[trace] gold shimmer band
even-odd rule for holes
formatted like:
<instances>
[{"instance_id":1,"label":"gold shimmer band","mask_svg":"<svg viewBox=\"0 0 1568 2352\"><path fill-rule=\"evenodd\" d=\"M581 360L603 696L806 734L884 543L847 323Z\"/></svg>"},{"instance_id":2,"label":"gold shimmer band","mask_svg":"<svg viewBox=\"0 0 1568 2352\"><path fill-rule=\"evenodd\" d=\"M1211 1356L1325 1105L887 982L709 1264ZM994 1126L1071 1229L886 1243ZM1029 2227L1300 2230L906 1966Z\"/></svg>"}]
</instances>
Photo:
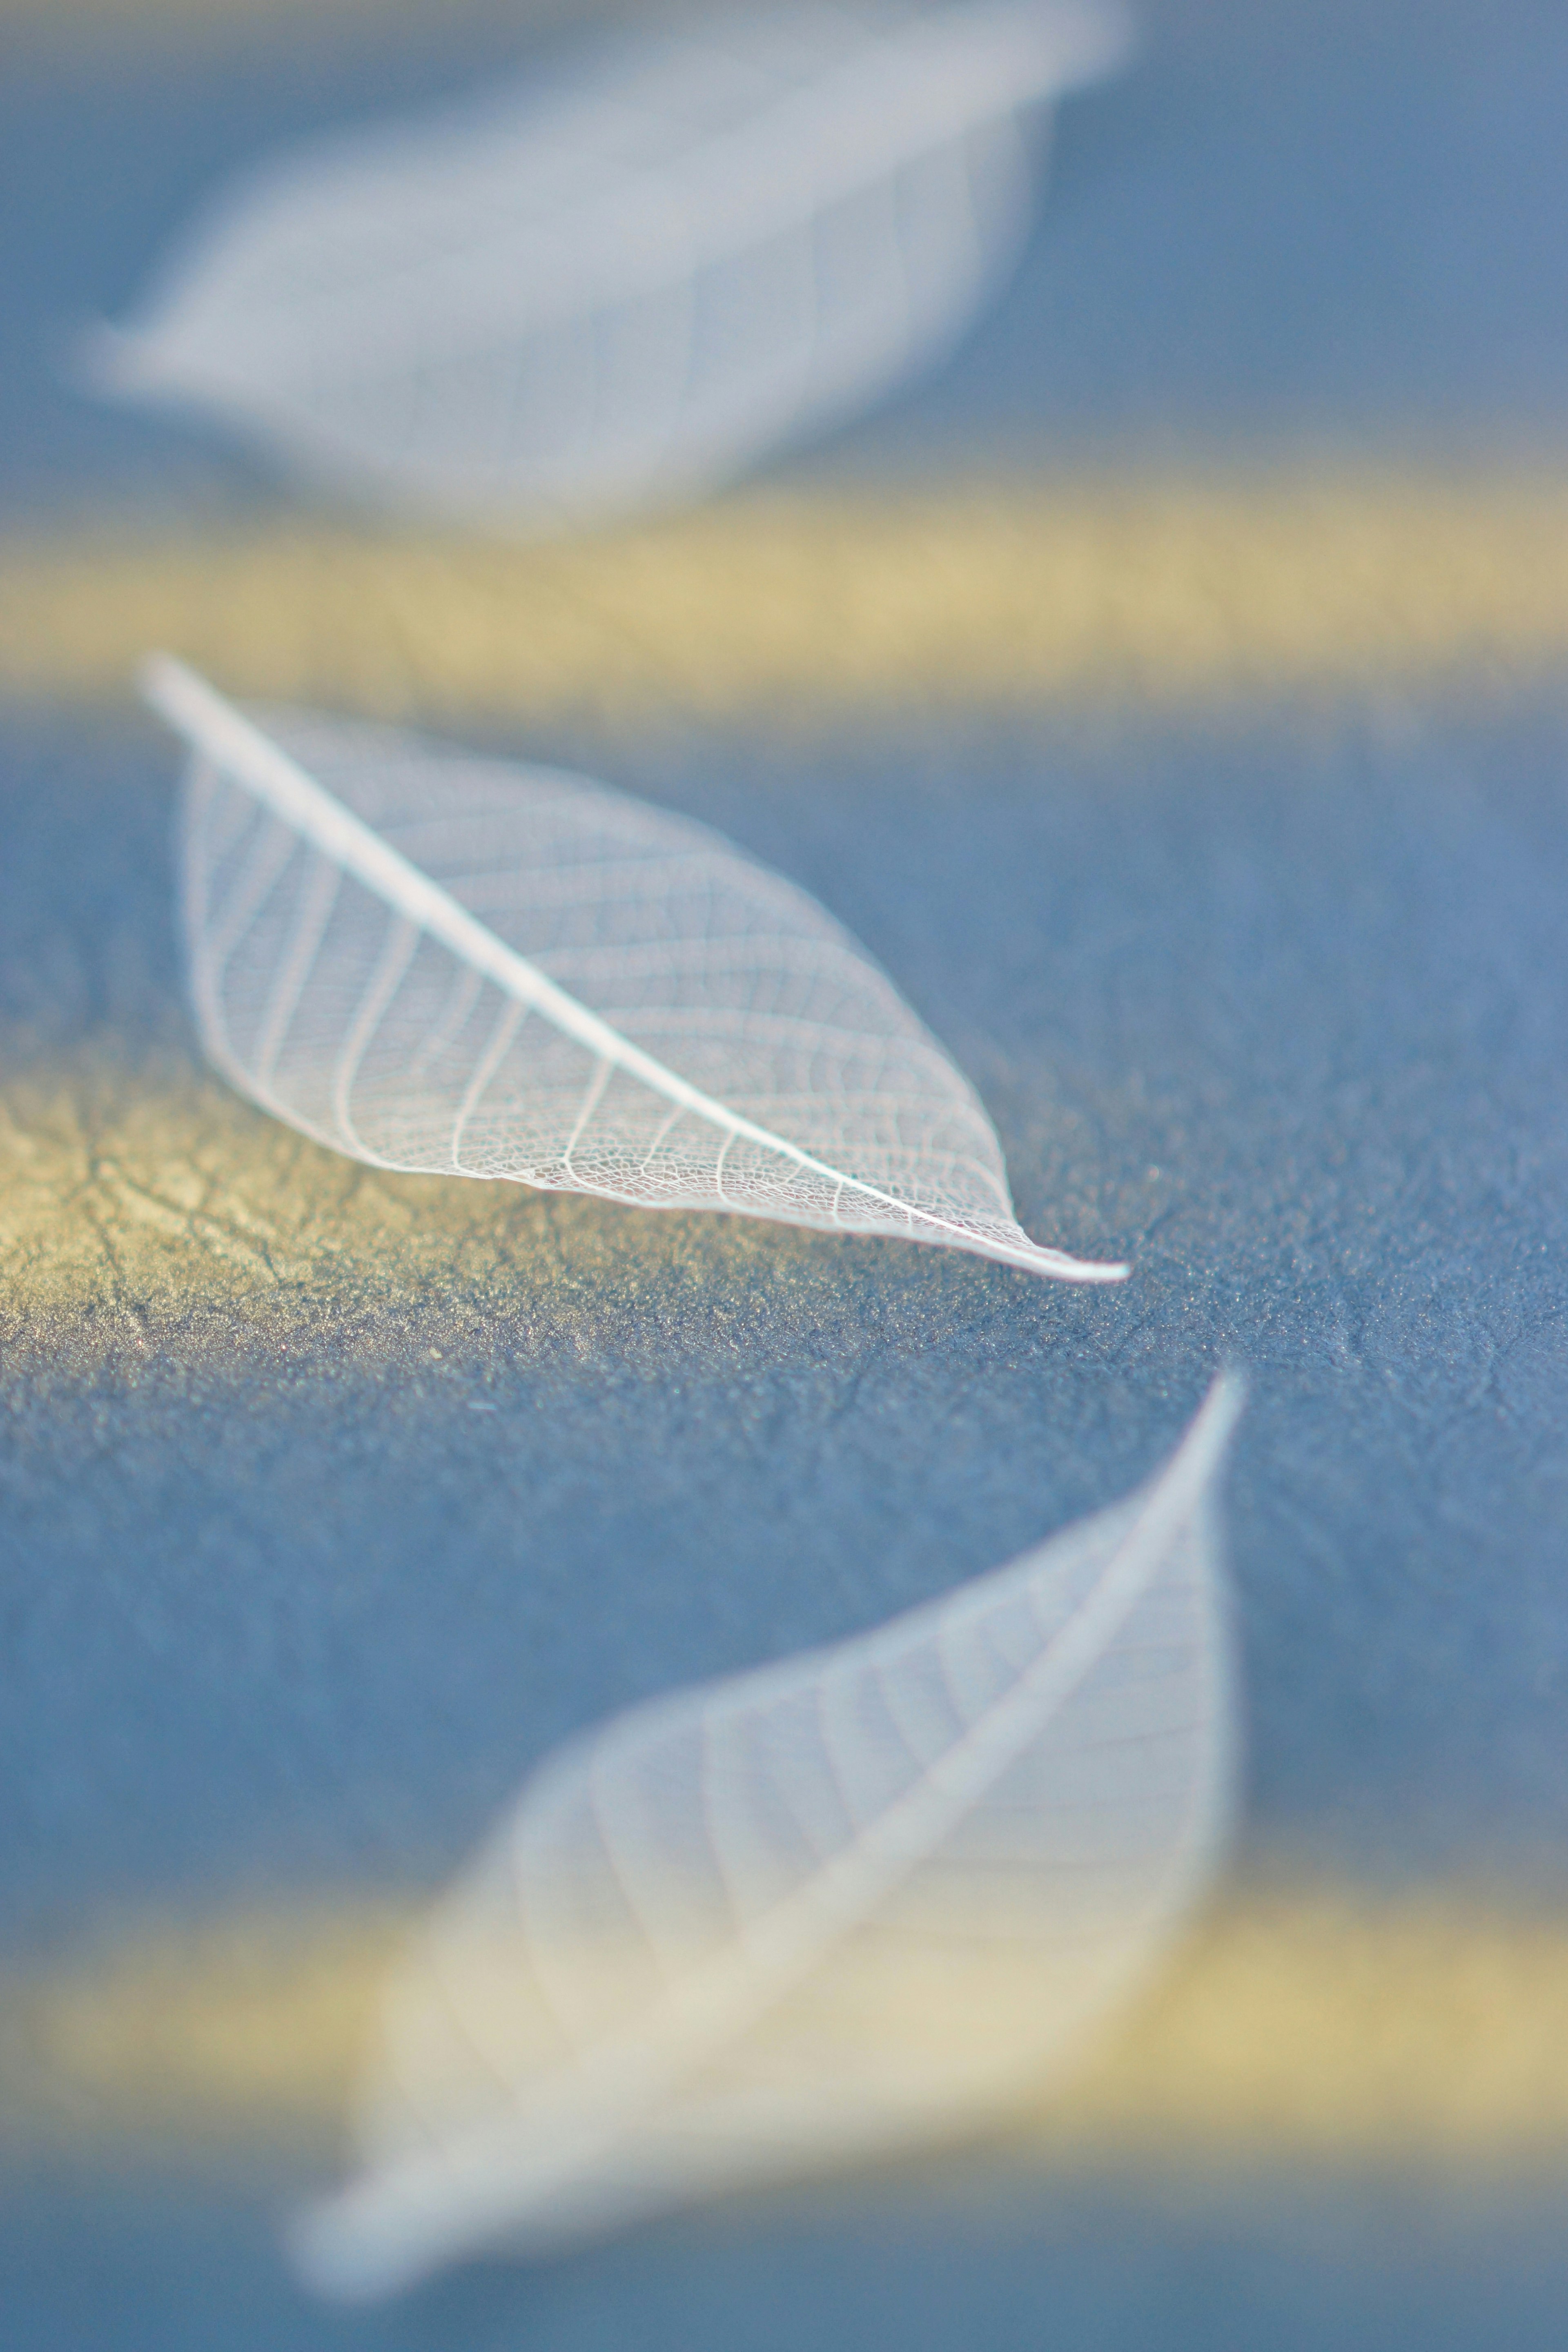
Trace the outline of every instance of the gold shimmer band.
<instances>
[{"instance_id":1,"label":"gold shimmer band","mask_svg":"<svg viewBox=\"0 0 1568 2352\"><path fill-rule=\"evenodd\" d=\"M725 1345L768 1362L837 1311L849 1258L879 1251L876 1312L862 1319L860 1345L869 1350L962 1349L992 1268L969 1254L817 1234L747 1217L640 1210L508 1182L384 1173L308 1141L170 1048L127 1064L111 1051L85 1048L0 1086L0 1391L73 1394L105 1376L165 1384L197 1376L248 1398L279 1369L314 1364L332 1380L370 1378L398 1410L419 1413L516 1402L521 1352L547 1382L562 1362L612 1360L630 1376L668 1382L672 1349L706 1357L721 1329ZM1049 1237L1071 1247L1097 1232L1095 1195L1068 1180L1054 1199Z\"/></svg>"},{"instance_id":2,"label":"gold shimmer band","mask_svg":"<svg viewBox=\"0 0 1568 2352\"><path fill-rule=\"evenodd\" d=\"M1448 1889L1395 1902L1323 1888L1242 1890L1199 1928L1161 1982L1063 2093L1029 2095L998 2121L1021 2164L1098 2161L1249 2164L1257 2159L1449 2168L1568 2168L1568 1916L1510 1913ZM378 1989L405 1920L398 1906L365 1905L258 1916L130 1941L99 1962L0 1987L10 2143L158 2140L174 2155L214 2147L326 2152L373 2031ZM889 2039L963 2039L979 2018L991 2037L1010 2003L1022 2020L1036 1991L1027 1965L1003 1948L966 1981L903 1986L894 1967L866 2011L866 2030Z\"/></svg>"},{"instance_id":3,"label":"gold shimmer band","mask_svg":"<svg viewBox=\"0 0 1568 2352\"><path fill-rule=\"evenodd\" d=\"M308 700L382 715L626 723L657 715L784 720L1121 703L1183 709L1258 697L1401 692L1448 682L1512 684L1568 665L1568 471L1428 481L1369 473L1310 478L1018 480L944 488L735 497L688 516L612 535L536 545L279 523L206 538L104 536L0 545L0 695L58 699L120 696L144 650L167 646L233 693Z\"/></svg>"}]
</instances>

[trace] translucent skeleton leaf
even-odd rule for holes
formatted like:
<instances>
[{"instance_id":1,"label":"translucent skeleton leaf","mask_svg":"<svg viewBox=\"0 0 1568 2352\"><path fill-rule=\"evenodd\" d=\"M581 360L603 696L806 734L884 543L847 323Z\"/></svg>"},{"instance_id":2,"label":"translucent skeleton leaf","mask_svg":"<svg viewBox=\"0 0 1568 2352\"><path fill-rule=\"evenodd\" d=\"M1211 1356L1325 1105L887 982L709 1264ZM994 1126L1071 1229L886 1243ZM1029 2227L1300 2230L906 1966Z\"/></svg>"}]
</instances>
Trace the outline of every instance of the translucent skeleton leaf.
<instances>
[{"instance_id":1,"label":"translucent skeleton leaf","mask_svg":"<svg viewBox=\"0 0 1568 2352\"><path fill-rule=\"evenodd\" d=\"M447 751L395 731L294 712L239 713L182 666L160 657L143 674L148 698L193 747L183 825L184 929L190 982L205 1050L240 1091L321 1143L381 1168L503 1179L647 1207L741 1213L809 1227L948 1244L1047 1276L1091 1282L1121 1279L1125 1266L1088 1263L1030 1241L1014 1219L998 1139L975 1094L881 972L811 898L702 827L578 778Z\"/></svg>"},{"instance_id":2,"label":"translucent skeleton leaf","mask_svg":"<svg viewBox=\"0 0 1568 2352\"><path fill-rule=\"evenodd\" d=\"M1210 1875L1230 1811L1234 1704L1214 1495L1241 1393L1224 1375L1166 1467L1141 1492L993 1573L840 1645L643 1706L570 1745L545 1764L395 1972L357 2129L362 2175L297 2226L295 2254L314 2284L345 2297L389 2292L439 2263L495 2244L538 2252L728 2188L915 2143L997 2116L1079 2057L1096 2023L1148 1970Z\"/></svg>"},{"instance_id":3,"label":"translucent skeleton leaf","mask_svg":"<svg viewBox=\"0 0 1568 2352\"><path fill-rule=\"evenodd\" d=\"M955 340L1014 263L1031 215L1036 163L1050 100L1111 62L1124 41L1121 18L1083 0L971 0L937 8L805 6L721 13L587 51L575 71L497 91L409 123L339 135L265 167L218 204L170 264L141 320L91 337L81 364L101 390L205 404L316 473L377 499L505 528L542 529L677 499L740 471L779 444L871 402Z\"/></svg>"}]
</instances>

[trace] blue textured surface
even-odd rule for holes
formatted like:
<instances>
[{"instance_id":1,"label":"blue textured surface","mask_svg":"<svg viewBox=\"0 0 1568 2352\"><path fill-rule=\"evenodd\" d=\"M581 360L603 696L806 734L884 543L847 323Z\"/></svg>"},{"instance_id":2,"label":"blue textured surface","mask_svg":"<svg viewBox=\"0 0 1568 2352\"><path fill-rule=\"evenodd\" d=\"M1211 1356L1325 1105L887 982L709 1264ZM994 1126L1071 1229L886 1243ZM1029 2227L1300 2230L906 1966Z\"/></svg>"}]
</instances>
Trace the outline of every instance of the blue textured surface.
<instances>
[{"instance_id":1,"label":"blue textured surface","mask_svg":"<svg viewBox=\"0 0 1568 2352\"><path fill-rule=\"evenodd\" d=\"M665 2230L528 2273L485 2265L423 2290L393 2311L344 2316L306 2301L280 2273L266 2221L206 2197L177 2210L147 2189L38 2199L21 2210L0 2249L0 2292L16 2344L46 2352L788 2352L820 2347L879 2352L1224 2352L1267 2344L1270 2352L1557 2352L1568 2279L1558 2210L1543 2201L1500 2200L1479 2210L1373 2190L1336 2192L1298 2183L1216 2209L1197 2191L1075 2189L1048 2200L980 2168L966 2209L911 2193L879 2200L804 2196Z\"/></svg>"},{"instance_id":2,"label":"blue textured surface","mask_svg":"<svg viewBox=\"0 0 1568 2352\"><path fill-rule=\"evenodd\" d=\"M380 1361L343 1354L324 1311L289 1364L169 1353L131 1382L0 1378L5 1697L0 1718L0 1874L10 1944L63 1934L109 1904L428 1874L447 1864L560 1733L637 1694L869 1622L1123 1491L1173 1439L1222 1356L1254 1373L1231 1510L1250 1708L1249 1843L1382 1880L1449 1868L1560 1885L1568 1822L1568 1373L1563 1332L1568 976L1563 698L1522 705L1244 713L1186 727L970 728L795 752L744 738L584 752L598 772L708 818L819 893L884 961L987 1097L1031 1231L1137 1259L1124 1294L1077 1294L888 1244L763 1247L722 1289L677 1270L582 1335L538 1299L489 1300L436 1382L422 1360L463 1300L408 1297L382 1312ZM1553 428L1568 387L1563 205L1568 20L1552 8L1169 11L1138 74L1069 110L1044 231L1015 297L942 379L828 453L846 468L985 446L1505 446ZM978 2167L969 2193L788 2200L692 2221L533 2274L478 2271L382 2315L344 2321L297 2299L247 2198L41 2181L0 2222L0 2296L16 2352L647 2347L738 2352L938 2347L1543 2347L1560 2340L1564 2274L1555 2217L1279 2185L1241 2204L996 2180ZM18 68L0 100L9 207L0 513L46 519L132 503L184 520L268 496L261 472L211 437L97 411L50 383L45 325L123 303L199 187L279 135L455 83L500 46L262 48L242 60ZM10 719L0 733L0 1043L12 1067L94 1037L126 1054L184 1049L165 842L170 758L149 730Z\"/></svg>"},{"instance_id":3,"label":"blue textured surface","mask_svg":"<svg viewBox=\"0 0 1568 2352\"><path fill-rule=\"evenodd\" d=\"M232 1339L232 1362L190 1370L173 1349L120 1385L16 1382L1 1499L29 1667L0 1735L26 1801L4 1877L27 1908L238 1874L423 1871L457 1852L546 1744L618 1701L872 1622L1126 1490L1173 1438L1221 1358L1248 1365L1257 1389L1240 1447L1233 1525L1249 1655L1256 1835L1382 1874L1436 1865L1559 1868L1568 1832L1562 1533L1568 1494L1568 1361L1564 1356L1568 844L1559 820L1563 714L1551 706L1485 721L1258 723L1143 740L995 733L822 749L810 762L737 741L599 757L600 771L710 820L817 892L885 963L987 1097L1030 1229L1135 1260L1124 1292L1077 1291L908 1245L763 1236L718 1287L658 1273L583 1333L527 1286L385 1308L377 1355L344 1360L330 1310L292 1340L286 1376ZM161 744L53 731L8 749L4 905L14 1003L50 973L57 1026L181 1034L165 843L170 760ZM559 1213L518 1194L519 1220Z\"/></svg>"}]
</instances>

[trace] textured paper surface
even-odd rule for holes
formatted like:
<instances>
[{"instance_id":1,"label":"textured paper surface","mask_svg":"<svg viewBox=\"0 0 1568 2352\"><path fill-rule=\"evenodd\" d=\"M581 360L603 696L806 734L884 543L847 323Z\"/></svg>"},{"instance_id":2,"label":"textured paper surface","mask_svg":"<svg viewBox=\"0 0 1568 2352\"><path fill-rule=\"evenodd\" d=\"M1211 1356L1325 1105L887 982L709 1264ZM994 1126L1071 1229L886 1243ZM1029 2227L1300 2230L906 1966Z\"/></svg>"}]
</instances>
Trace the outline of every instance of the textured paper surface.
<instances>
[{"instance_id":1,"label":"textured paper surface","mask_svg":"<svg viewBox=\"0 0 1568 2352\"><path fill-rule=\"evenodd\" d=\"M1546 2033L1567 1829L1562 911L1567 686L1549 644L1530 672L1442 655L1418 672L1351 650L1332 676L1218 669L1200 694L1006 697L939 677L813 703L807 652L784 685L787 729L747 683L694 719L676 599L651 649L584 588L578 678L617 640L637 693L544 703L448 692L442 726L528 757L563 759L718 825L813 891L862 938L972 1075L995 1118L1025 1219L1135 1256L1135 1290L1079 1296L889 1245L502 1202L498 1189L357 1175L237 1105L199 1074L174 957L168 829L174 770L155 730L91 704L113 666L60 676L3 722L4 1514L7 1678L1 1709L8 2021L41 1972L72 2011L43 2126L7 2155L0 2294L25 2352L144 2340L161 2351L1012 2346L1042 2326L1106 2348L1555 2347L1567 2284L1561 2164L1532 2106ZM1249 1877L1159 2008L1105 2055L1134 2120L1115 2157L1080 2123L1064 2166L1010 2149L725 2212L546 2272L493 2270L441 2287L384 2324L315 2312L286 2284L274 2213L325 2173L329 2128L261 2120L288 2089L247 2018L221 2167L184 2102L174 2020L195 2032L205 1939L229 1922L407 1914L505 1801L531 1760L610 1707L874 1622L1123 1492L1173 1442L1219 1355L1252 1370L1232 1520L1249 1694L1248 1871L1281 1893L1260 1926ZM1561 476L1552 447L1567 387L1560 122L1568 72L1562 27L1458 8L1171 11L1163 49L1065 119L1054 206L1015 299L941 381L808 470L816 514L905 469L938 502L984 475L1129 482L1222 467L1265 505L1283 483ZM247 31L177 67L124 42L6 77L6 166L29 236L12 242L0 488L26 624L118 648L143 573L99 578L95 548L182 549L213 533L216 585L204 627L265 649L362 562L216 441L104 419L47 373L53 323L113 310L170 226L245 152L462 77L499 53L494 37L295 46ZM370 651L310 648L317 698L389 707L399 633L417 614L416 550ZM143 1937L174 1955L163 2025L124 2024L124 1956ZM238 629L239 558L254 534L307 548ZM308 2000L319 2048L352 2040L351 1958ZM781 593L780 642L820 646L812 571ZM1189 561L1171 629L1241 604ZM1134 618L1155 610L1147 566L1105 566ZM493 619L444 673L503 670Z\"/></svg>"}]
</instances>

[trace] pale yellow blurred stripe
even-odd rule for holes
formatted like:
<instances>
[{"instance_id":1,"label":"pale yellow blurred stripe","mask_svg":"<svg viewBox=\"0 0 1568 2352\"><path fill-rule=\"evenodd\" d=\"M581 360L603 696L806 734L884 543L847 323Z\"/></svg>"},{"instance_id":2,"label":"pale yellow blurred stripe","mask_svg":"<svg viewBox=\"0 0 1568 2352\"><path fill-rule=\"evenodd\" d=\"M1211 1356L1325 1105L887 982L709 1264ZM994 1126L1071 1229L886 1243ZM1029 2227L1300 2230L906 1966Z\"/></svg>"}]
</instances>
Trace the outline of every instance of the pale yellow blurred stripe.
<instances>
[{"instance_id":1,"label":"pale yellow blurred stripe","mask_svg":"<svg viewBox=\"0 0 1568 2352\"><path fill-rule=\"evenodd\" d=\"M83 536L0 544L0 694L71 699L118 695L145 647L169 646L233 689L395 716L626 723L657 714L782 721L1116 702L1171 710L1256 697L1417 690L1436 685L1511 685L1568 664L1568 469L1448 478L1380 474L993 480L935 488L739 496L675 520L595 538L532 545L279 522L211 536Z\"/></svg>"},{"instance_id":2,"label":"pale yellow blurred stripe","mask_svg":"<svg viewBox=\"0 0 1568 2352\"><path fill-rule=\"evenodd\" d=\"M1320 1885L1241 1889L1194 1932L1164 1977L1062 2094L1029 2094L999 2123L1020 2164L1113 2160L1249 2166L1257 2160L1568 2169L1568 1916L1507 1909L1454 1888L1396 1899ZM174 2151L223 2145L321 2152L329 2147L372 2029L377 1989L405 1921L398 1905L363 1902L281 1910L129 1939L98 1959L0 1985L10 2143L156 2140ZM1037 1992L1027 1965L1004 1944L961 1973L910 1990L891 1969L877 2000L859 2008L867 2031L894 2040L994 2038L1009 2011L1023 2020Z\"/></svg>"},{"instance_id":3,"label":"pale yellow blurred stripe","mask_svg":"<svg viewBox=\"0 0 1568 2352\"><path fill-rule=\"evenodd\" d=\"M717 1288L733 1299L740 1285L759 1347L785 1298L796 1317L823 1311L843 1275L842 1244L750 1218L646 1213L594 1200L467 1178L382 1174L300 1137L174 1050L133 1060L91 1046L0 1081L0 1298L8 1316L7 1369L47 1381L136 1377L139 1366L205 1363L219 1377L267 1381L267 1366L328 1344L334 1365L414 1363L418 1382L461 1398L491 1360L491 1337L524 1296L538 1343L614 1359L648 1378L667 1378L671 1331ZM906 1288L890 1274L885 1330L909 1346L961 1345L982 1263L943 1251L921 1254L921 1278Z\"/></svg>"}]
</instances>

